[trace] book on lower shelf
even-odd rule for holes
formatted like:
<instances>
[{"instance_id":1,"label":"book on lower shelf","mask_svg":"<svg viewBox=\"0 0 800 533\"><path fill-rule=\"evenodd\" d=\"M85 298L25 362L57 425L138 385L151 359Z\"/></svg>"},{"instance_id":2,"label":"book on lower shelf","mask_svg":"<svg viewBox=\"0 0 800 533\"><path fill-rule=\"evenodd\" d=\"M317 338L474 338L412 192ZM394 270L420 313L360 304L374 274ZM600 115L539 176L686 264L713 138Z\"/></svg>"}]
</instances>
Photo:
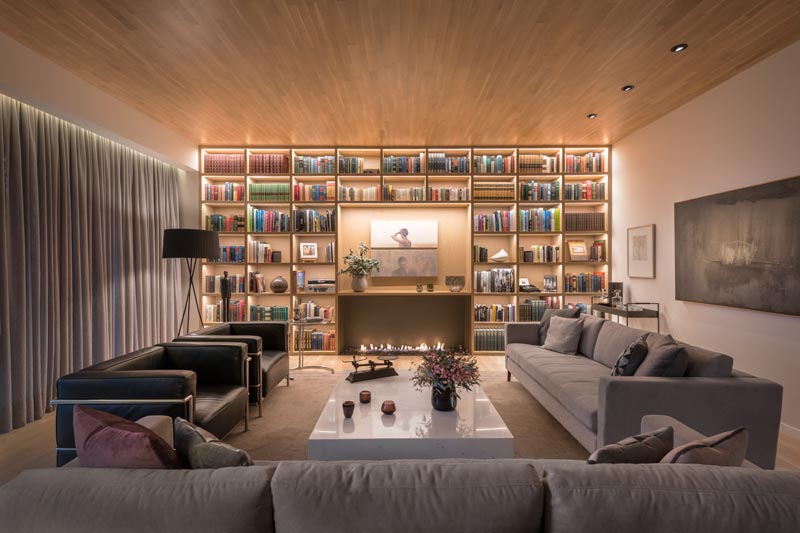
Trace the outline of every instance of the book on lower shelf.
<instances>
[{"instance_id":1,"label":"book on lower shelf","mask_svg":"<svg viewBox=\"0 0 800 533\"><path fill-rule=\"evenodd\" d=\"M520 209L520 232L556 232L560 231L561 225L561 211L559 207L544 208Z\"/></svg>"},{"instance_id":2,"label":"book on lower shelf","mask_svg":"<svg viewBox=\"0 0 800 533\"><path fill-rule=\"evenodd\" d=\"M513 211L507 210L498 210L488 214L481 213L474 215L474 220L473 231L480 233L499 233L514 232L514 226Z\"/></svg>"},{"instance_id":3,"label":"book on lower shelf","mask_svg":"<svg viewBox=\"0 0 800 533\"><path fill-rule=\"evenodd\" d=\"M331 351L336 350L336 339L335 330L322 331L305 329L301 334L295 331L294 338L294 351L299 351L302 343L302 350L327 351Z\"/></svg>"},{"instance_id":4,"label":"book on lower shelf","mask_svg":"<svg viewBox=\"0 0 800 533\"><path fill-rule=\"evenodd\" d=\"M396 185L386 184L382 188L382 199L386 201L399 201L420 202L425 201L425 186L413 187L397 187Z\"/></svg>"},{"instance_id":5,"label":"book on lower shelf","mask_svg":"<svg viewBox=\"0 0 800 533\"><path fill-rule=\"evenodd\" d=\"M338 190L338 197L339 201L348 202L357 202L361 201L365 202L370 201L377 201L381 200L378 186L359 187L339 185Z\"/></svg>"},{"instance_id":6,"label":"book on lower shelf","mask_svg":"<svg viewBox=\"0 0 800 533\"><path fill-rule=\"evenodd\" d=\"M565 230L568 231L605 231L605 213L599 212L591 212L573 213L569 212L564 214Z\"/></svg>"},{"instance_id":7,"label":"book on lower shelf","mask_svg":"<svg viewBox=\"0 0 800 533\"><path fill-rule=\"evenodd\" d=\"M552 275L548 274L543 276L543 292L558 292L557 281L558 277L556 275Z\"/></svg>"},{"instance_id":8,"label":"book on lower shelf","mask_svg":"<svg viewBox=\"0 0 800 533\"><path fill-rule=\"evenodd\" d=\"M474 282L473 284L475 293L514 293L516 288L515 283L515 276L514 269L510 268L495 268L488 270L474 272Z\"/></svg>"},{"instance_id":9,"label":"book on lower shelf","mask_svg":"<svg viewBox=\"0 0 800 533\"><path fill-rule=\"evenodd\" d=\"M564 189L564 201L593 200L605 200L606 196L605 189L605 183L591 180L587 180L581 183L566 183Z\"/></svg>"},{"instance_id":10,"label":"book on lower shelf","mask_svg":"<svg viewBox=\"0 0 800 533\"><path fill-rule=\"evenodd\" d=\"M289 318L289 310L288 306L274 306L252 305L250 307L250 321L287 321Z\"/></svg>"},{"instance_id":11,"label":"book on lower shelf","mask_svg":"<svg viewBox=\"0 0 800 533\"><path fill-rule=\"evenodd\" d=\"M219 293L221 288L221 281L224 276L222 275L207 275L205 278L205 293ZM232 293L234 294L239 293L245 293L246 289L246 285L245 276L233 274L228 276Z\"/></svg>"},{"instance_id":12,"label":"book on lower shelf","mask_svg":"<svg viewBox=\"0 0 800 533\"><path fill-rule=\"evenodd\" d=\"M246 320L246 304L244 300L230 300L228 310L229 308L229 321L242 321ZM218 303L214 304L205 305L205 322L223 322L223 314L224 304L221 299Z\"/></svg>"},{"instance_id":13,"label":"book on lower shelf","mask_svg":"<svg viewBox=\"0 0 800 533\"><path fill-rule=\"evenodd\" d=\"M596 272L592 273L580 273L578 274L566 273L564 279L564 293L590 293L599 292L605 288L605 274L602 272Z\"/></svg>"},{"instance_id":14,"label":"book on lower shelf","mask_svg":"<svg viewBox=\"0 0 800 533\"><path fill-rule=\"evenodd\" d=\"M477 201L488 200L497 200L502 201L506 200L513 201L515 198L515 186L513 182L473 182L473 199Z\"/></svg>"},{"instance_id":15,"label":"book on lower shelf","mask_svg":"<svg viewBox=\"0 0 800 533\"><path fill-rule=\"evenodd\" d=\"M473 245L473 263L488 263L488 249L484 247L477 245Z\"/></svg>"},{"instance_id":16,"label":"book on lower shelf","mask_svg":"<svg viewBox=\"0 0 800 533\"><path fill-rule=\"evenodd\" d=\"M517 320L516 305L512 304L492 304L488 305L482 304L474 304L474 318L475 322L513 322Z\"/></svg>"},{"instance_id":17,"label":"book on lower shelf","mask_svg":"<svg viewBox=\"0 0 800 533\"><path fill-rule=\"evenodd\" d=\"M293 187L293 200L296 202L318 202L333 201L335 196L335 181L330 180L322 184L295 184Z\"/></svg>"},{"instance_id":18,"label":"book on lower shelf","mask_svg":"<svg viewBox=\"0 0 800 533\"><path fill-rule=\"evenodd\" d=\"M209 231L226 232L244 232L245 230L246 224L244 215L231 215L213 214L205 216L205 230Z\"/></svg>"},{"instance_id":19,"label":"book on lower shelf","mask_svg":"<svg viewBox=\"0 0 800 533\"><path fill-rule=\"evenodd\" d=\"M440 187L428 186L428 201L435 202L470 201L470 191L469 187Z\"/></svg>"},{"instance_id":20,"label":"book on lower shelf","mask_svg":"<svg viewBox=\"0 0 800 533\"><path fill-rule=\"evenodd\" d=\"M266 280L262 274L258 272L249 272L249 291L256 294L269 292L268 288L268 284Z\"/></svg>"},{"instance_id":21,"label":"book on lower shelf","mask_svg":"<svg viewBox=\"0 0 800 533\"><path fill-rule=\"evenodd\" d=\"M523 258L523 262L528 263L537 263L541 264L552 263L559 263L561 260L560 246L550 245L531 245L529 251L524 250L524 248L520 247L520 254Z\"/></svg>"},{"instance_id":22,"label":"book on lower shelf","mask_svg":"<svg viewBox=\"0 0 800 533\"><path fill-rule=\"evenodd\" d=\"M505 348L505 341L504 328L486 328L483 327L474 329L474 347L475 351L503 351Z\"/></svg>"},{"instance_id":23,"label":"book on lower shelf","mask_svg":"<svg viewBox=\"0 0 800 533\"><path fill-rule=\"evenodd\" d=\"M246 263L245 252L245 247L240 245L230 245L228 246L219 246L219 257L207 260L210 262L235 263Z\"/></svg>"},{"instance_id":24,"label":"book on lower shelf","mask_svg":"<svg viewBox=\"0 0 800 533\"><path fill-rule=\"evenodd\" d=\"M248 229L250 232L263 233L269 233L290 232L290 222L289 215L276 210L264 210L254 207L249 208Z\"/></svg>"},{"instance_id":25,"label":"book on lower shelf","mask_svg":"<svg viewBox=\"0 0 800 533\"><path fill-rule=\"evenodd\" d=\"M257 241L250 241L249 246L249 254L250 262L255 263L280 263L282 259L282 253L277 250L273 250L271 244L267 242Z\"/></svg>"},{"instance_id":26,"label":"book on lower shelf","mask_svg":"<svg viewBox=\"0 0 800 533\"><path fill-rule=\"evenodd\" d=\"M220 202L237 202L244 201L244 185L239 183L233 183L227 182L223 184L205 184L203 188L203 201Z\"/></svg>"},{"instance_id":27,"label":"book on lower shelf","mask_svg":"<svg viewBox=\"0 0 800 533\"><path fill-rule=\"evenodd\" d=\"M335 211L329 209L324 211L319 211L312 209L297 209L293 211L294 231L299 232L317 233L332 232L336 231L335 218Z\"/></svg>"},{"instance_id":28,"label":"book on lower shelf","mask_svg":"<svg viewBox=\"0 0 800 533\"><path fill-rule=\"evenodd\" d=\"M497 155L477 155L473 156L473 174L494 174L515 173L515 155Z\"/></svg>"},{"instance_id":29,"label":"book on lower shelf","mask_svg":"<svg viewBox=\"0 0 800 533\"><path fill-rule=\"evenodd\" d=\"M300 315L302 319L315 318L320 318L326 321L333 321L335 318L335 306L320 306L312 300L309 300L298 304L298 307L300 311Z\"/></svg>"}]
</instances>

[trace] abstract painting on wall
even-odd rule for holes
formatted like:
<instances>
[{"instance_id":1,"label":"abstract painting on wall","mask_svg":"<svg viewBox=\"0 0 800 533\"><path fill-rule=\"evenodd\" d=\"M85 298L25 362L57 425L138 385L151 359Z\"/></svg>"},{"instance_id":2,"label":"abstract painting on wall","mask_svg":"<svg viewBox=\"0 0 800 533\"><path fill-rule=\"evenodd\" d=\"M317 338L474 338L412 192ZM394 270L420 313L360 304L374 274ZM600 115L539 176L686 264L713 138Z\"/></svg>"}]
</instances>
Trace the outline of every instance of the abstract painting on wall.
<instances>
[{"instance_id":1,"label":"abstract painting on wall","mask_svg":"<svg viewBox=\"0 0 800 533\"><path fill-rule=\"evenodd\" d=\"M438 247L438 221L384 220L371 221L371 248L434 249Z\"/></svg>"},{"instance_id":2,"label":"abstract painting on wall","mask_svg":"<svg viewBox=\"0 0 800 533\"><path fill-rule=\"evenodd\" d=\"M675 225L676 299L800 316L800 176L681 202L675 204Z\"/></svg>"},{"instance_id":3,"label":"abstract painting on wall","mask_svg":"<svg viewBox=\"0 0 800 533\"><path fill-rule=\"evenodd\" d=\"M434 249L396 249L372 249L371 254L373 259L380 261L380 272L373 272L373 277L434 277L438 275L438 251Z\"/></svg>"}]
</instances>

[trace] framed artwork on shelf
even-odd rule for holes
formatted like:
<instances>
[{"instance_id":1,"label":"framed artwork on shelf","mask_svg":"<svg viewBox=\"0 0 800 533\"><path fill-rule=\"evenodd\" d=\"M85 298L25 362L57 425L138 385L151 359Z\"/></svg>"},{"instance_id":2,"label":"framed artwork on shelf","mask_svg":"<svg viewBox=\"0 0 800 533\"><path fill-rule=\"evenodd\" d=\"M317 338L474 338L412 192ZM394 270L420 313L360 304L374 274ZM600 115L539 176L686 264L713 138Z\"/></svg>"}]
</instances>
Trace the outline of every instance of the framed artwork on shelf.
<instances>
[{"instance_id":1,"label":"framed artwork on shelf","mask_svg":"<svg viewBox=\"0 0 800 533\"><path fill-rule=\"evenodd\" d=\"M655 225L651 224L637 227L628 228L628 277L635 278L655 278Z\"/></svg>"},{"instance_id":2,"label":"framed artwork on shelf","mask_svg":"<svg viewBox=\"0 0 800 533\"><path fill-rule=\"evenodd\" d=\"M567 245L569 256L569 261L589 261L589 253L586 244L584 240L567 240Z\"/></svg>"},{"instance_id":3,"label":"framed artwork on shelf","mask_svg":"<svg viewBox=\"0 0 800 533\"><path fill-rule=\"evenodd\" d=\"M371 248L421 248L434 249L438 248L438 224L437 220L425 221L403 220L383 220L379 221L373 220L371 224Z\"/></svg>"},{"instance_id":4,"label":"framed artwork on shelf","mask_svg":"<svg viewBox=\"0 0 800 533\"><path fill-rule=\"evenodd\" d=\"M318 248L317 243L300 243L300 259L303 261L316 261L318 258Z\"/></svg>"}]
</instances>

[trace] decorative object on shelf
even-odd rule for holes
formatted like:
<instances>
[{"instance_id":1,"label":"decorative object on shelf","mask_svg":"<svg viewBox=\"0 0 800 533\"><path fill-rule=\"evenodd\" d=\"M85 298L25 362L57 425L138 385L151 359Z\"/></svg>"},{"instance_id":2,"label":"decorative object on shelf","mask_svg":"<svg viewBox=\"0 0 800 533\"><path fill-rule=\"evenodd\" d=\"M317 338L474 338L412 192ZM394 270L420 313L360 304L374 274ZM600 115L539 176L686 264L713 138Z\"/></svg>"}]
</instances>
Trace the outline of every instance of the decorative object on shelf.
<instances>
[{"instance_id":1,"label":"decorative object on shelf","mask_svg":"<svg viewBox=\"0 0 800 533\"><path fill-rule=\"evenodd\" d=\"M193 281L193 277L197 267L198 259L202 258L209 259L218 259L220 254L218 235L216 231L211 231L192 229L165 229L163 236L162 259L177 258L185 259L189 275L189 284L178 330L175 336L179 336L185 320L187 326L186 333L188 334L191 310L190 301L193 297L202 327L204 327L203 318Z\"/></svg>"},{"instance_id":2,"label":"decorative object on shelf","mask_svg":"<svg viewBox=\"0 0 800 533\"><path fill-rule=\"evenodd\" d=\"M301 310L299 305L294 307L293 314L293 320L298 321L302 320L301 319Z\"/></svg>"},{"instance_id":3,"label":"decorative object on shelf","mask_svg":"<svg viewBox=\"0 0 800 533\"><path fill-rule=\"evenodd\" d=\"M423 286L421 284L417 284L416 287L416 292L421 293L423 290Z\"/></svg>"},{"instance_id":4,"label":"decorative object on shelf","mask_svg":"<svg viewBox=\"0 0 800 533\"><path fill-rule=\"evenodd\" d=\"M507 252L502 247L497 253L490 257L491 260L497 262L506 262L509 258L509 256Z\"/></svg>"},{"instance_id":5,"label":"decorative object on shelf","mask_svg":"<svg viewBox=\"0 0 800 533\"><path fill-rule=\"evenodd\" d=\"M529 282L528 278L520 278L519 283L519 291L522 292L527 293L542 292L539 288Z\"/></svg>"},{"instance_id":6,"label":"decorative object on shelf","mask_svg":"<svg viewBox=\"0 0 800 533\"><path fill-rule=\"evenodd\" d=\"M367 404L371 402L371 392L368 390L362 390L359 394L359 399L360 403L365 404Z\"/></svg>"},{"instance_id":7,"label":"decorative object on shelf","mask_svg":"<svg viewBox=\"0 0 800 533\"><path fill-rule=\"evenodd\" d=\"M227 322L231 321L230 314L230 300L232 293L231 281L228 276L228 271L223 271L223 277L220 281L220 292L223 308L222 318L223 322Z\"/></svg>"},{"instance_id":8,"label":"decorative object on shelf","mask_svg":"<svg viewBox=\"0 0 800 533\"><path fill-rule=\"evenodd\" d=\"M393 415L396 411L396 406L394 401L390 400L385 400L382 404L381 409L382 413L386 415Z\"/></svg>"},{"instance_id":9,"label":"decorative object on shelf","mask_svg":"<svg viewBox=\"0 0 800 533\"><path fill-rule=\"evenodd\" d=\"M655 224L628 228L628 276L632 278L655 278Z\"/></svg>"},{"instance_id":10,"label":"decorative object on shelf","mask_svg":"<svg viewBox=\"0 0 800 533\"><path fill-rule=\"evenodd\" d=\"M272 261L270 262L277 263L281 263L282 259L282 252L280 251L273 251L272 254Z\"/></svg>"},{"instance_id":11,"label":"decorative object on shelf","mask_svg":"<svg viewBox=\"0 0 800 533\"><path fill-rule=\"evenodd\" d=\"M338 271L338 274L348 274L352 276L351 286L354 292L364 292L367 287L367 279L373 270L380 273L380 261L367 257L367 253L369 252L369 248L363 242L359 244L359 250L357 256L351 247L348 254L344 258L345 268Z\"/></svg>"},{"instance_id":12,"label":"decorative object on shelf","mask_svg":"<svg viewBox=\"0 0 800 533\"><path fill-rule=\"evenodd\" d=\"M527 263L532 263L533 261L533 252L531 251L524 251L523 254L523 261Z\"/></svg>"},{"instance_id":13,"label":"decorative object on shelf","mask_svg":"<svg viewBox=\"0 0 800 533\"><path fill-rule=\"evenodd\" d=\"M432 388L431 402L434 409L442 411L453 411L456 407L459 389L471 391L471 387L480 384L480 376L475 356L460 352L435 349L422 355L422 360L412 375L411 379L416 389L421 391L428 387Z\"/></svg>"},{"instance_id":14,"label":"decorative object on shelf","mask_svg":"<svg viewBox=\"0 0 800 533\"><path fill-rule=\"evenodd\" d=\"M355 405L353 401L348 400L344 401L342 405L344 417L348 419L352 417L353 413L354 413Z\"/></svg>"},{"instance_id":15,"label":"decorative object on shelf","mask_svg":"<svg viewBox=\"0 0 800 533\"><path fill-rule=\"evenodd\" d=\"M465 276L446 276L445 281L447 286L451 292L461 292L465 286Z\"/></svg>"},{"instance_id":16,"label":"decorative object on shelf","mask_svg":"<svg viewBox=\"0 0 800 533\"><path fill-rule=\"evenodd\" d=\"M567 240L567 248L569 255L569 261L575 262L576 261L589 261L589 255L585 241L581 239L582 240Z\"/></svg>"},{"instance_id":17,"label":"decorative object on shelf","mask_svg":"<svg viewBox=\"0 0 800 533\"><path fill-rule=\"evenodd\" d=\"M280 275L278 275L271 281L269 286L271 291L275 293L285 293L288 289L289 285L287 281Z\"/></svg>"},{"instance_id":18,"label":"decorative object on shelf","mask_svg":"<svg viewBox=\"0 0 800 533\"><path fill-rule=\"evenodd\" d=\"M318 258L318 250L317 243L299 243L300 251L300 259L305 262L315 262Z\"/></svg>"},{"instance_id":19,"label":"decorative object on shelf","mask_svg":"<svg viewBox=\"0 0 800 533\"><path fill-rule=\"evenodd\" d=\"M353 355L351 360L342 360L342 362L348 362L356 369L348 374L346 380L352 383L368 380L399 375L393 367L392 361L398 359L398 355L379 355L377 358L379 362L374 361L366 357L360 357ZM363 371L359 369L369 367L369 370Z\"/></svg>"},{"instance_id":20,"label":"decorative object on shelf","mask_svg":"<svg viewBox=\"0 0 800 533\"><path fill-rule=\"evenodd\" d=\"M434 290L434 284L432 283L428 283L426 287L428 293L429 292L433 292Z\"/></svg>"}]
</instances>

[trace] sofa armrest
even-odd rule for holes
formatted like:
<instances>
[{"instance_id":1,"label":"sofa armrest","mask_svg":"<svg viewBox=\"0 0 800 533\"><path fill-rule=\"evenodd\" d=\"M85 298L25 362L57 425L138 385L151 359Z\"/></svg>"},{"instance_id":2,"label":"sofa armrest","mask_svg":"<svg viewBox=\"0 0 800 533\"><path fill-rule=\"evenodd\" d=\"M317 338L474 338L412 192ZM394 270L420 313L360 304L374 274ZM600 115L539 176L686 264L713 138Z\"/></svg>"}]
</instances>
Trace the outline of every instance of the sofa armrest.
<instances>
[{"instance_id":1,"label":"sofa armrest","mask_svg":"<svg viewBox=\"0 0 800 533\"><path fill-rule=\"evenodd\" d=\"M704 434L712 435L742 426L748 428L749 440L747 459L764 468L774 469L782 400L782 388L779 384L760 378L700 378L623 377L601 376L599 384L598 424L597 445L601 446L618 441L639 431L642 417L653 414L668 415Z\"/></svg>"},{"instance_id":2,"label":"sofa armrest","mask_svg":"<svg viewBox=\"0 0 800 533\"><path fill-rule=\"evenodd\" d=\"M262 350L274 350L287 351L288 333L288 323L280 321L264 321L262 322L232 322L228 323L232 334L239 335L255 335L262 337Z\"/></svg>"},{"instance_id":3,"label":"sofa armrest","mask_svg":"<svg viewBox=\"0 0 800 533\"><path fill-rule=\"evenodd\" d=\"M196 334L198 335L190 334L173 339L173 343L188 342L211 343L228 342L243 343L248 345L248 353L253 354L260 354L262 350L262 337L254 335L230 335L214 334L208 335Z\"/></svg>"},{"instance_id":4,"label":"sofa armrest","mask_svg":"<svg viewBox=\"0 0 800 533\"><path fill-rule=\"evenodd\" d=\"M196 392L196 374L190 370L163 369L159 370L111 371L81 371L61 377L57 383L57 396L58 400L117 399L182 399L188 396L194 396Z\"/></svg>"},{"instance_id":5,"label":"sofa armrest","mask_svg":"<svg viewBox=\"0 0 800 533\"><path fill-rule=\"evenodd\" d=\"M229 342L207 342L203 343L191 342L175 342L158 344L166 349L167 356L175 368L193 371L197 376L197 385L228 385L247 386L247 372L248 348L246 344Z\"/></svg>"},{"instance_id":6,"label":"sofa armrest","mask_svg":"<svg viewBox=\"0 0 800 533\"><path fill-rule=\"evenodd\" d=\"M540 322L512 322L505 324L505 341L506 345L516 343L536 345L540 345L539 336Z\"/></svg>"}]
</instances>

